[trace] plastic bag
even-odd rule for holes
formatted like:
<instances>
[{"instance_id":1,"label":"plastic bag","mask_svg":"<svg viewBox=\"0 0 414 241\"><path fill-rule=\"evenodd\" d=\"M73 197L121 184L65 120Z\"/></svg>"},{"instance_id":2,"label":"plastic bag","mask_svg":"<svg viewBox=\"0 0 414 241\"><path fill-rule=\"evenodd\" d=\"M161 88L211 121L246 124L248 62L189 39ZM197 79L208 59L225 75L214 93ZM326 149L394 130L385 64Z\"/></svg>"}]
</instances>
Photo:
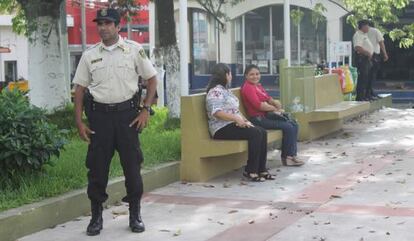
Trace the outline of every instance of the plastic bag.
<instances>
[{"instance_id":1,"label":"plastic bag","mask_svg":"<svg viewBox=\"0 0 414 241\"><path fill-rule=\"evenodd\" d=\"M343 93L345 94L352 93L354 89L354 84L351 72L348 66L342 66L341 68L343 69L345 77L345 88L343 89Z\"/></svg>"}]
</instances>

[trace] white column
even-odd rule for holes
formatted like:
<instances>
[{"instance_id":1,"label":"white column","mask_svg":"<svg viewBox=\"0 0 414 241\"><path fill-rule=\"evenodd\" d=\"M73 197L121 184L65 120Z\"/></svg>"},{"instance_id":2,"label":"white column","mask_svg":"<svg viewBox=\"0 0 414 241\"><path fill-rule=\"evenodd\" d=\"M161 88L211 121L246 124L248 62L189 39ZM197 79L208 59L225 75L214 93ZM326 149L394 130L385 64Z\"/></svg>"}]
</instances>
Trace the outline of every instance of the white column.
<instances>
[{"instance_id":1,"label":"white column","mask_svg":"<svg viewBox=\"0 0 414 241\"><path fill-rule=\"evenodd\" d=\"M85 0L82 0L81 3L81 35L82 51L83 53L86 49L87 44L86 39L86 15L85 4Z\"/></svg>"},{"instance_id":2,"label":"white column","mask_svg":"<svg viewBox=\"0 0 414 241\"><path fill-rule=\"evenodd\" d=\"M155 46L156 41L155 38L155 33L156 29L155 27L156 23L155 16L156 12L155 11L155 5L153 1L149 1L149 39L150 51L152 51Z\"/></svg>"},{"instance_id":3,"label":"white column","mask_svg":"<svg viewBox=\"0 0 414 241\"><path fill-rule=\"evenodd\" d=\"M185 96L189 94L188 71L189 48L188 33L188 22L187 13L188 7L187 0L180 0L179 3L180 8L179 19L179 32L180 66L181 88L181 96Z\"/></svg>"},{"instance_id":4,"label":"white column","mask_svg":"<svg viewBox=\"0 0 414 241\"><path fill-rule=\"evenodd\" d=\"M284 54L285 60L286 58L288 62L288 66L290 66L291 58L291 48L290 29L290 0L284 0Z\"/></svg>"}]
</instances>

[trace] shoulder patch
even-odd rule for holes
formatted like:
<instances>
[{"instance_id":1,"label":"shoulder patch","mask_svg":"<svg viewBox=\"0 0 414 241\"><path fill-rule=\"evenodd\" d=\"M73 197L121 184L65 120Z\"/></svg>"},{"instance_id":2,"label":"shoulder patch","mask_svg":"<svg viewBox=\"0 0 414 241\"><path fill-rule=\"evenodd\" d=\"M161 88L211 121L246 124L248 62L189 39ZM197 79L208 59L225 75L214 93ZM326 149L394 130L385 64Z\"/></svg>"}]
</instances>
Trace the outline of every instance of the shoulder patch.
<instances>
[{"instance_id":1,"label":"shoulder patch","mask_svg":"<svg viewBox=\"0 0 414 241\"><path fill-rule=\"evenodd\" d=\"M139 51L140 56L145 59L147 58L147 56L144 49L142 47Z\"/></svg>"}]
</instances>

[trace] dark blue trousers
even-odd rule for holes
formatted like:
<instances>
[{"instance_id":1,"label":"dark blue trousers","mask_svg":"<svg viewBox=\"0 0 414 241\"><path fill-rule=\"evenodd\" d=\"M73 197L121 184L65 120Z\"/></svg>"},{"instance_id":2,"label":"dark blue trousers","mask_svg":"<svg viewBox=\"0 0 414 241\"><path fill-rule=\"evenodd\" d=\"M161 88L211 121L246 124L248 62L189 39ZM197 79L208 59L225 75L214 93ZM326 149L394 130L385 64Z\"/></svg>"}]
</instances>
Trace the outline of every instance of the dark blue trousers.
<instances>
[{"instance_id":1,"label":"dark blue trousers","mask_svg":"<svg viewBox=\"0 0 414 241\"><path fill-rule=\"evenodd\" d=\"M251 122L255 125L260 126L266 129L282 130L283 134L282 143L281 154L282 158L286 158L288 156L297 156L297 147L298 125L295 121L291 120L284 120L274 113L268 112L265 116L261 117L255 117L251 118Z\"/></svg>"},{"instance_id":2,"label":"dark blue trousers","mask_svg":"<svg viewBox=\"0 0 414 241\"><path fill-rule=\"evenodd\" d=\"M136 110L130 109L125 111L113 112L92 111L88 112L88 119L90 127L95 133L90 136L91 142L88 147L86 162L88 170L88 185L87 192L89 199L93 202L102 203L106 201L108 197L106 190L111 160L116 150L119 154L125 178L125 183L127 195L121 201L132 203L139 203L143 192L143 185L140 171L143 158L138 135L138 131L133 127L129 127L129 125L137 115Z\"/></svg>"}]
</instances>

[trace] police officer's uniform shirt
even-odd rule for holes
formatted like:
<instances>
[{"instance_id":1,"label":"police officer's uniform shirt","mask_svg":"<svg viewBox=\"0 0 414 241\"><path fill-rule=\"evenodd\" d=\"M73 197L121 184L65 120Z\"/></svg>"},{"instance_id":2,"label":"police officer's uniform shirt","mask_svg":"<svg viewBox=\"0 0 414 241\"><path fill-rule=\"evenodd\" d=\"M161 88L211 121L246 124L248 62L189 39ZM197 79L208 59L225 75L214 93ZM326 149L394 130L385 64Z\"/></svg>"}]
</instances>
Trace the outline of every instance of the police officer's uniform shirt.
<instances>
[{"instance_id":1,"label":"police officer's uniform shirt","mask_svg":"<svg viewBox=\"0 0 414 241\"><path fill-rule=\"evenodd\" d=\"M379 43L382 41L384 41L383 34L376 28L370 27L368 33L367 33L370 40L374 48L374 53L379 54L380 54L380 47Z\"/></svg>"},{"instance_id":2,"label":"police officer's uniform shirt","mask_svg":"<svg viewBox=\"0 0 414 241\"><path fill-rule=\"evenodd\" d=\"M138 88L138 77L141 76L145 81L156 75L157 73L151 62L146 55L142 46L134 41L124 40L119 35L119 41L115 44L111 46L106 46L102 43L99 43L85 51L80 60L73 82L74 83L88 88L95 101L101 103L119 103L132 98Z\"/></svg>"},{"instance_id":3,"label":"police officer's uniform shirt","mask_svg":"<svg viewBox=\"0 0 414 241\"><path fill-rule=\"evenodd\" d=\"M353 39L354 48L358 46L363 48L363 49L367 51L371 54L373 54L374 50L373 46L371 42L368 37L368 35L359 30L354 34Z\"/></svg>"}]
</instances>

